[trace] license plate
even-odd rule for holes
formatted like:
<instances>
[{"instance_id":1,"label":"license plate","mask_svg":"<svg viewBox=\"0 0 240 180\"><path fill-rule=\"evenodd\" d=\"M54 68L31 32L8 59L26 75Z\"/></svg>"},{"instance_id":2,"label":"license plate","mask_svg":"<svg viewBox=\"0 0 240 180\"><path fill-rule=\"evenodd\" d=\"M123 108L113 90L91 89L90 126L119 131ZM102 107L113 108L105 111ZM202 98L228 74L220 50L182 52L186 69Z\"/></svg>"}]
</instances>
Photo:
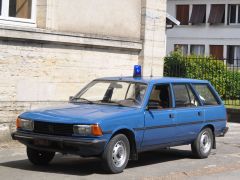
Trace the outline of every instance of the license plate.
<instances>
[{"instance_id":1,"label":"license plate","mask_svg":"<svg viewBox=\"0 0 240 180\"><path fill-rule=\"evenodd\" d=\"M49 146L49 144L50 144L48 140L42 139L37 139L35 140L34 141L34 145L43 146Z\"/></svg>"}]
</instances>

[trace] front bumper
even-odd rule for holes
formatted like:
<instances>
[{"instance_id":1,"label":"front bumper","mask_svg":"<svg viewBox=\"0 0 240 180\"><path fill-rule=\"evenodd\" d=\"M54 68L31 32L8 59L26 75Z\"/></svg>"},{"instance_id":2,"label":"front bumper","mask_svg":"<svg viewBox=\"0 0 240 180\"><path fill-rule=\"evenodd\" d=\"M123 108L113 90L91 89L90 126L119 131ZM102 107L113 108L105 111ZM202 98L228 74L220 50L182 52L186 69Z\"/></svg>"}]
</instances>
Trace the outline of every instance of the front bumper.
<instances>
[{"instance_id":1,"label":"front bumper","mask_svg":"<svg viewBox=\"0 0 240 180\"><path fill-rule=\"evenodd\" d=\"M105 144L106 144L106 140L100 139L84 139L76 137L68 137L52 135L39 134L35 133L29 133L17 131L11 134L13 140L17 140L22 143L31 148L46 151L58 152L70 154L75 154L83 156L96 156L101 154L104 150Z\"/></svg>"}]
</instances>

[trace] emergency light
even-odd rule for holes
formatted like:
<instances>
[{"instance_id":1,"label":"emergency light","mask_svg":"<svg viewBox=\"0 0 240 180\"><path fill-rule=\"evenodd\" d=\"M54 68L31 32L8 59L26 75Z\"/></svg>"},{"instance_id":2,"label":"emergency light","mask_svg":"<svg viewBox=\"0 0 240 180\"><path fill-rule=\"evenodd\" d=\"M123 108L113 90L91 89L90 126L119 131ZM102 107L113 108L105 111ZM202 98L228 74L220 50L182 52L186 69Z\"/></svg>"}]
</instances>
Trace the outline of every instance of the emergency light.
<instances>
[{"instance_id":1,"label":"emergency light","mask_svg":"<svg viewBox=\"0 0 240 180\"><path fill-rule=\"evenodd\" d=\"M142 69L140 65L134 65L134 70L133 77L141 77L142 75L142 71L141 73Z\"/></svg>"}]
</instances>

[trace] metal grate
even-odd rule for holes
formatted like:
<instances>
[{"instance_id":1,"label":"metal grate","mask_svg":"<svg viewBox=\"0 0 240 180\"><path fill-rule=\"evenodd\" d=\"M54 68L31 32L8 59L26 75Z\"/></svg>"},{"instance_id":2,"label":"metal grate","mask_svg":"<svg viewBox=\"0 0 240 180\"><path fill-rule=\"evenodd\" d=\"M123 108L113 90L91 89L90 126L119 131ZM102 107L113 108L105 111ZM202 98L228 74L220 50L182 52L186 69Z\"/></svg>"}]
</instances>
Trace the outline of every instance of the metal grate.
<instances>
[{"instance_id":1,"label":"metal grate","mask_svg":"<svg viewBox=\"0 0 240 180\"><path fill-rule=\"evenodd\" d=\"M55 135L68 136L72 136L73 132L73 125L68 124L54 123L43 122L35 121L34 124L34 132L44 134Z\"/></svg>"}]
</instances>

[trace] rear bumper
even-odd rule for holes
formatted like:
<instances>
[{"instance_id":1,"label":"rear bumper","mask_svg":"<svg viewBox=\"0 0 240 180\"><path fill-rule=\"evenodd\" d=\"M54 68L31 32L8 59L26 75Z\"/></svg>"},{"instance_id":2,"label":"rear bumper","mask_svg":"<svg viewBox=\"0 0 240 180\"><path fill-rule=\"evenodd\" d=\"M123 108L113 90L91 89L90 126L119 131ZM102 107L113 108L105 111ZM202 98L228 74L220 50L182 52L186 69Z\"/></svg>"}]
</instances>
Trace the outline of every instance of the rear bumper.
<instances>
[{"instance_id":1,"label":"rear bumper","mask_svg":"<svg viewBox=\"0 0 240 180\"><path fill-rule=\"evenodd\" d=\"M20 132L16 132L12 133L12 138L13 140L17 140L22 143L29 147L40 150L47 151L66 153L71 154L75 154L83 156L95 156L99 155L103 152L106 142L106 140L98 139L84 139L76 137L66 137L60 136L31 133Z\"/></svg>"},{"instance_id":2,"label":"rear bumper","mask_svg":"<svg viewBox=\"0 0 240 180\"><path fill-rule=\"evenodd\" d=\"M224 137L227 132L228 132L229 128L230 127L225 127L219 136L222 137Z\"/></svg>"}]
</instances>

